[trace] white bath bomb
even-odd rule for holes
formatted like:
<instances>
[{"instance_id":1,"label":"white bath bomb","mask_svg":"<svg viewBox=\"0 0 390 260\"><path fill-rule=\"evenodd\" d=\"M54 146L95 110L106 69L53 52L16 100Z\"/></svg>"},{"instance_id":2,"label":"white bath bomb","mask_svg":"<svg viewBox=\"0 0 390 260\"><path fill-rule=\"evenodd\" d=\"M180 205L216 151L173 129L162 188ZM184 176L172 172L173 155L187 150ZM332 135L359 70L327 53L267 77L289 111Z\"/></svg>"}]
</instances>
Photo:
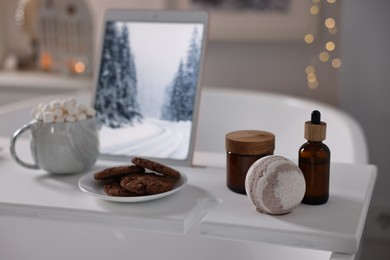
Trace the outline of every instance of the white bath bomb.
<instances>
[{"instance_id":1,"label":"white bath bomb","mask_svg":"<svg viewBox=\"0 0 390 260\"><path fill-rule=\"evenodd\" d=\"M306 187L304 176L302 172L298 166L290 160L281 156L270 155L259 159L249 168L246 176L245 185L246 193L259 212L274 215L286 214L292 211L295 207L299 205L303 198L305 193Z\"/></svg>"}]
</instances>

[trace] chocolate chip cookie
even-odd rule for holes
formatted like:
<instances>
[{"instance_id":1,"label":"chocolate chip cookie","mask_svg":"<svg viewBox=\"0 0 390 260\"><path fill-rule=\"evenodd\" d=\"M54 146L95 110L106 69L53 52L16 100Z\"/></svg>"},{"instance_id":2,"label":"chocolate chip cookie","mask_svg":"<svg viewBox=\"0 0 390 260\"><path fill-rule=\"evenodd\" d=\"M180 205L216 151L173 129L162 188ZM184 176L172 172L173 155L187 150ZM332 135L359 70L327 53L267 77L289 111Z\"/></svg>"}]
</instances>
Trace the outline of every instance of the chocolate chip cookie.
<instances>
[{"instance_id":1,"label":"chocolate chip cookie","mask_svg":"<svg viewBox=\"0 0 390 260\"><path fill-rule=\"evenodd\" d=\"M153 173L145 173L143 174L135 174L127 175L122 177L120 183L121 187L125 189L138 195L151 195L166 192L172 189L174 185L174 181L169 178L170 177L157 175Z\"/></svg>"},{"instance_id":2,"label":"chocolate chip cookie","mask_svg":"<svg viewBox=\"0 0 390 260\"><path fill-rule=\"evenodd\" d=\"M119 181L114 181L104 185L104 191L107 195L112 196L123 197L138 196L137 194L128 190L124 188L120 185Z\"/></svg>"},{"instance_id":3,"label":"chocolate chip cookie","mask_svg":"<svg viewBox=\"0 0 390 260\"><path fill-rule=\"evenodd\" d=\"M134 165L125 165L123 166L119 166L107 168L94 174L94 178L97 180L107 180L116 178L121 177L125 175L136 173L145 173L145 168Z\"/></svg>"},{"instance_id":4,"label":"chocolate chip cookie","mask_svg":"<svg viewBox=\"0 0 390 260\"><path fill-rule=\"evenodd\" d=\"M154 161L142 158L136 157L135 156L132 160L132 163L136 165L150 170L155 172L159 173L178 179L181 177L180 173L174 169L167 166Z\"/></svg>"}]
</instances>

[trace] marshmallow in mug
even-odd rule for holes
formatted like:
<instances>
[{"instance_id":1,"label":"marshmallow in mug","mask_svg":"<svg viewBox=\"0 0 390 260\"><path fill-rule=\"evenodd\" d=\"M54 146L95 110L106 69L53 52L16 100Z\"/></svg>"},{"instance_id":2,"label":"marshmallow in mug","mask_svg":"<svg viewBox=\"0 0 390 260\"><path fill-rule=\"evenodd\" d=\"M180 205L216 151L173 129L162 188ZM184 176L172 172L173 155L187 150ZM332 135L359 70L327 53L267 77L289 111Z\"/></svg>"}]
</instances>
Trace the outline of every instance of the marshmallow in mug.
<instances>
[{"instance_id":1,"label":"marshmallow in mug","mask_svg":"<svg viewBox=\"0 0 390 260\"><path fill-rule=\"evenodd\" d=\"M61 101L57 99L52 101L48 104L44 104L40 103L33 109L31 113L34 119L48 123L53 123L72 122L86 120L87 118L94 117L97 112L91 107L78 103L75 98L70 98L65 100Z\"/></svg>"}]
</instances>

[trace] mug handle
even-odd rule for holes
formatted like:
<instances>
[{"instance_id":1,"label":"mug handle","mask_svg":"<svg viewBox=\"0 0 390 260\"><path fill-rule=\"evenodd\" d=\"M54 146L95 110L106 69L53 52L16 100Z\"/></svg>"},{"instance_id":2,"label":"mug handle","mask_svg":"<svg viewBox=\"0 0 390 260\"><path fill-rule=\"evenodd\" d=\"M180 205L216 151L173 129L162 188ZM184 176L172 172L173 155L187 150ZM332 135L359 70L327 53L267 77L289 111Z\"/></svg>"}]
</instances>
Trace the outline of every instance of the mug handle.
<instances>
[{"instance_id":1,"label":"mug handle","mask_svg":"<svg viewBox=\"0 0 390 260\"><path fill-rule=\"evenodd\" d=\"M33 156L34 164L27 163L21 160L18 156L15 148L17 140L20 136L22 134L28 130L31 130L31 128L34 122L27 123L29 124L24 125L15 132L12 137L10 144L10 152L13 159L20 165L27 168L32 169L40 169L40 168L37 163L36 158L37 157Z\"/></svg>"}]
</instances>

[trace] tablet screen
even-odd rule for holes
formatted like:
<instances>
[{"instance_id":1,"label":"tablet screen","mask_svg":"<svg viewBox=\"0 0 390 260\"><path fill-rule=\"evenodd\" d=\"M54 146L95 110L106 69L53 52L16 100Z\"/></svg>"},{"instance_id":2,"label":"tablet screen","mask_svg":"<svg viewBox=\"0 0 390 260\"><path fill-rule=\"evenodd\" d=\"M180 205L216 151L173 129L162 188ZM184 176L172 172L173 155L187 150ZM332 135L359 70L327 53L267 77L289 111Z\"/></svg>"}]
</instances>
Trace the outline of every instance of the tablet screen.
<instances>
[{"instance_id":1,"label":"tablet screen","mask_svg":"<svg viewBox=\"0 0 390 260\"><path fill-rule=\"evenodd\" d=\"M100 150L103 155L138 156L153 158L180 160L186 160L192 152L191 142L194 129L194 111L196 107L204 30L204 24L200 23L144 22L124 21L106 21L97 82L94 105L97 112L96 116L100 130Z\"/></svg>"}]
</instances>

